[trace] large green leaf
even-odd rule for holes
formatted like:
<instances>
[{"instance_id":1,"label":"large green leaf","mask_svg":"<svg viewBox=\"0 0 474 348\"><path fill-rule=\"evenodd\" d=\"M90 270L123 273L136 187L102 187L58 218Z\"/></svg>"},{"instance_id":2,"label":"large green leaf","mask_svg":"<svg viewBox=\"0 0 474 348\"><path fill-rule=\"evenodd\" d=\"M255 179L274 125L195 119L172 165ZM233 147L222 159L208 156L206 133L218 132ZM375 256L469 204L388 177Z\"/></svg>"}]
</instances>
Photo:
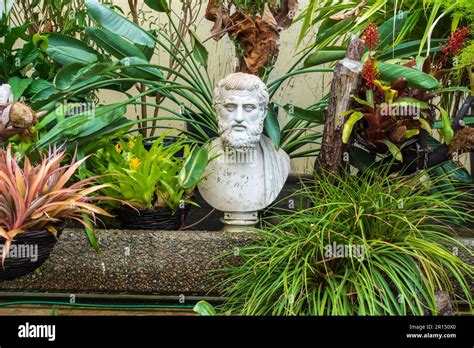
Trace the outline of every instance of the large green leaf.
<instances>
[{"instance_id":1,"label":"large green leaf","mask_svg":"<svg viewBox=\"0 0 474 348\"><path fill-rule=\"evenodd\" d=\"M312 21L314 13L314 11L318 4L318 1L311 1L306 10L306 13L303 22L302 27L299 34L297 42L298 47L306 35L307 32L312 25Z\"/></svg>"},{"instance_id":2,"label":"large green leaf","mask_svg":"<svg viewBox=\"0 0 474 348\"><path fill-rule=\"evenodd\" d=\"M168 13L171 11L166 1L167 0L144 0L145 4L146 4L151 8L159 12L163 12Z\"/></svg>"},{"instance_id":3,"label":"large green leaf","mask_svg":"<svg viewBox=\"0 0 474 348\"><path fill-rule=\"evenodd\" d=\"M411 106L416 107L422 109L426 109L429 107L427 102L425 102L412 98L400 98L390 104L392 105L390 106L395 106L404 107Z\"/></svg>"},{"instance_id":4,"label":"large green leaf","mask_svg":"<svg viewBox=\"0 0 474 348\"><path fill-rule=\"evenodd\" d=\"M421 43L421 39L412 41L401 43L393 47L388 47L382 50L382 54L379 56L379 60L382 61L393 58L415 57L418 53L418 50ZM432 39L430 46L430 53L440 51L440 43L446 42L446 39ZM426 49L422 52L426 54Z\"/></svg>"},{"instance_id":5,"label":"large green leaf","mask_svg":"<svg viewBox=\"0 0 474 348\"><path fill-rule=\"evenodd\" d=\"M81 41L61 34L50 34L48 38L49 43L46 52L47 55L56 62L64 66L76 63L84 65L90 64L96 62L98 59L98 53Z\"/></svg>"},{"instance_id":6,"label":"large green leaf","mask_svg":"<svg viewBox=\"0 0 474 348\"><path fill-rule=\"evenodd\" d=\"M392 82L400 78L406 78L410 87L423 89L424 90L433 90L441 87L440 82L436 78L432 76L415 69L399 65L379 62L378 65L381 80L389 82Z\"/></svg>"},{"instance_id":7,"label":"large green leaf","mask_svg":"<svg viewBox=\"0 0 474 348\"><path fill-rule=\"evenodd\" d=\"M178 176L179 183L182 188L186 190L193 190L199 182L206 167L208 162L208 151L203 147L195 146L186 160L183 167L180 172Z\"/></svg>"},{"instance_id":8,"label":"large green leaf","mask_svg":"<svg viewBox=\"0 0 474 348\"><path fill-rule=\"evenodd\" d=\"M14 101L18 101L25 91L31 84L33 80L32 78L27 78L23 79L15 76L13 77L9 78L8 83L11 87L12 92L14 99Z\"/></svg>"},{"instance_id":9,"label":"large green leaf","mask_svg":"<svg viewBox=\"0 0 474 348\"><path fill-rule=\"evenodd\" d=\"M345 34L347 30L353 23L353 18L348 18L338 21L333 20L329 18L322 23L320 28L318 31L316 39L316 44L320 44L325 40L331 37L341 34Z\"/></svg>"},{"instance_id":10,"label":"large green leaf","mask_svg":"<svg viewBox=\"0 0 474 348\"><path fill-rule=\"evenodd\" d=\"M74 144L77 144L79 146L87 144L91 144L92 142L96 142L100 139L102 139L107 136L117 134L117 133L122 134L127 131L133 127L132 121L128 120L124 117L121 117L108 125L88 135L75 139Z\"/></svg>"},{"instance_id":11,"label":"large green leaf","mask_svg":"<svg viewBox=\"0 0 474 348\"><path fill-rule=\"evenodd\" d=\"M25 93L31 96L43 90L53 87L52 83L48 81L40 79L36 79L31 83Z\"/></svg>"},{"instance_id":12,"label":"large green leaf","mask_svg":"<svg viewBox=\"0 0 474 348\"><path fill-rule=\"evenodd\" d=\"M106 72L110 69L111 65L110 63L103 63L99 62L85 67L79 64L72 64L65 67L58 71L53 82L55 87L60 90L65 90L69 89L74 85L79 83L83 81L88 80L101 75L102 73Z\"/></svg>"},{"instance_id":13,"label":"large green leaf","mask_svg":"<svg viewBox=\"0 0 474 348\"><path fill-rule=\"evenodd\" d=\"M278 150L280 146L281 137L281 133L277 115L275 111L275 106L271 103L268 108L267 114L264 121L264 134L269 137Z\"/></svg>"},{"instance_id":14,"label":"large green leaf","mask_svg":"<svg viewBox=\"0 0 474 348\"><path fill-rule=\"evenodd\" d=\"M80 74L79 72L83 65L78 63L74 63L64 67L58 71L53 82L54 87L61 90L64 90L69 88L71 84Z\"/></svg>"},{"instance_id":15,"label":"large green leaf","mask_svg":"<svg viewBox=\"0 0 474 348\"><path fill-rule=\"evenodd\" d=\"M318 124L323 124L325 119L325 109L306 109L292 105L293 104L287 104L282 107L288 114L288 115L305 121L309 121Z\"/></svg>"},{"instance_id":16,"label":"large green leaf","mask_svg":"<svg viewBox=\"0 0 474 348\"><path fill-rule=\"evenodd\" d=\"M32 96L31 100L32 102L31 106L36 110L42 110L49 109L54 106L58 99L59 98L63 97L68 93L87 87L80 92L85 93L95 89L93 84L109 79L105 76L93 76L86 80L81 80L76 83L72 85L66 90L60 90L52 86L40 91ZM104 88L107 86L103 85L102 87Z\"/></svg>"},{"instance_id":17,"label":"large green leaf","mask_svg":"<svg viewBox=\"0 0 474 348\"><path fill-rule=\"evenodd\" d=\"M353 128L356 123L365 116L362 112L354 111L352 113L343 125L342 138L343 143L347 143L352 133ZM352 111L348 111L346 112L350 112Z\"/></svg>"},{"instance_id":18,"label":"large green leaf","mask_svg":"<svg viewBox=\"0 0 474 348\"><path fill-rule=\"evenodd\" d=\"M91 27L86 27L86 31L89 36L98 46L102 48L113 56L119 59L122 59L126 57L136 57L140 58L144 60L148 60L141 50L131 43L120 36L104 29Z\"/></svg>"},{"instance_id":19,"label":"large green leaf","mask_svg":"<svg viewBox=\"0 0 474 348\"><path fill-rule=\"evenodd\" d=\"M193 51L192 53L195 59L202 65L206 68L207 68L208 64L208 51L200 41L196 35L193 31L189 30L191 36Z\"/></svg>"},{"instance_id":20,"label":"large green leaf","mask_svg":"<svg viewBox=\"0 0 474 348\"><path fill-rule=\"evenodd\" d=\"M346 54L346 49L342 49L339 47L332 49L328 47L321 50L318 50L310 55L308 57L304 62L304 66L305 68L314 66L334 61L339 60L344 58Z\"/></svg>"},{"instance_id":21,"label":"large green leaf","mask_svg":"<svg viewBox=\"0 0 474 348\"><path fill-rule=\"evenodd\" d=\"M50 130L42 136L36 145L39 148L44 148L56 143L66 143L66 146L73 146L72 142L95 133L107 127L122 117L126 111L126 107L122 104L112 104L110 105L102 106L73 116L67 117L59 122ZM97 135L99 138L100 134Z\"/></svg>"},{"instance_id":22,"label":"large green leaf","mask_svg":"<svg viewBox=\"0 0 474 348\"><path fill-rule=\"evenodd\" d=\"M392 17L386 21L378 27L378 31L380 35L380 39L381 43L379 49L381 50L386 47L391 45L396 40L397 36L407 19L408 11L403 11Z\"/></svg>"},{"instance_id":23,"label":"large green leaf","mask_svg":"<svg viewBox=\"0 0 474 348\"><path fill-rule=\"evenodd\" d=\"M155 45L155 39L146 31L131 21L101 4L96 0L86 0L85 2L90 16L106 29L118 35L125 37L134 43L154 47Z\"/></svg>"},{"instance_id":24,"label":"large green leaf","mask_svg":"<svg viewBox=\"0 0 474 348\"><path fill-rule=\"evenodd\" d=\"M118 63L126 67L122 69L122 73L126 75L131 77L149 80L153 81L163 79L163 75L162 71L155 66L149 63L145 60L137 57L128 57L121 60Z\"/></svg>"}]
</instances>

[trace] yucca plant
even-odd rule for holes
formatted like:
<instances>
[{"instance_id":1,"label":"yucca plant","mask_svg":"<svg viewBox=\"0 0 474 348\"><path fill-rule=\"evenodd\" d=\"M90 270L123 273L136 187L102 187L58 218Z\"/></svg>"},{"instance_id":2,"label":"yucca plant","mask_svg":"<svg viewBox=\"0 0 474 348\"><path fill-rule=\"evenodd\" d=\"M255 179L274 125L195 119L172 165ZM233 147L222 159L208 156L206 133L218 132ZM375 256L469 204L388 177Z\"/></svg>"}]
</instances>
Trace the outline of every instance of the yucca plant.
<instances>
[{"instance_id":1,"label":"yucca plant","mask_svg":"<svg viewBox=\"0 0 474 348\"><path fill-rule=\"evenodd\" d=\"M17 155L12 154L11 146L5 150L0 148L0 236L5 238L3 250L3 261L7 255L9 248L15 236L32 230L47 229L52 233L56 233L55 225L65 220L75 220L87 227L84 221L84 216L90 217L95 223L97 214L101 215L110 216L106 211L89 202L99 198L90 195L107 186L94 184L94 178L89 178L70 184L71 179L80 165L87 159L77 161L75 154L69 165L61 165L67 152L55 147L49 150L48 155L43 157L39 164L34 164L25 156L23 166L20 166ZM107 199L105 196L100 199Z\"/></svg>"},{"instance_id":2,"label":"yucca plant","mask_svg":"<svg viewBox=\"0 0 474 348\"><path fill-rule=\"evenodd\" d=\"M430 179L425 170L415 175L390 177L384 168L382 171L370 171L357 177L344 173L340 175L327 173L317 178L315 184L305 185L299 193L311 203L311 208L282 214L280 223L258 231L254 244L238 248L243 265L226 267L221 287L228 299L222 308L226 313L249 315L420 315L437 313L435 291L442 290L471 307L473 303L470 287L465 275L472 276L473 267L459 259L453 249L463 250L472 256L472 251L453 237L450 225L470 216L459 208L461 203L468 199L444 186L449 177ZM462 298L455 294L454 283L458 283ZM429 188L436 187L436 192Z\"/></svg>"}]
</instances>

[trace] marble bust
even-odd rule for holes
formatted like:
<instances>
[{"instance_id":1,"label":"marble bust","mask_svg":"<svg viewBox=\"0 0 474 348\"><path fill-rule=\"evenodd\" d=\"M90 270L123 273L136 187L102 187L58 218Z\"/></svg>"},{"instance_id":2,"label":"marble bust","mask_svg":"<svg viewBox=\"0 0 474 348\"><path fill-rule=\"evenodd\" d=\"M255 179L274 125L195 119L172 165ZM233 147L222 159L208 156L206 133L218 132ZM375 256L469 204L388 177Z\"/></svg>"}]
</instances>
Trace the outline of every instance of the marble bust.
<instances>
[{"instance_id":1,"label":"marble bust","mask_svg":"<svg viewBox=\"0 0 474 348\"><path fill-rule=\"evenodd\" d=\"M204 178L198 186L199 191L205 200L214 208L224 212L224 217L223 221L229 231L243 230L258 223L258 211L270 205L278 196L286 180L290 170L290 158L282 149L276 149L271 140L262 134L264 122L267 111L269 99L267 88L258 76L242 73L232 73L218 83L214 93L214 106L217 116L220 137L213 140L209 145L210 156L217 157L207 166Z\"/></svg>"}]
</instances>

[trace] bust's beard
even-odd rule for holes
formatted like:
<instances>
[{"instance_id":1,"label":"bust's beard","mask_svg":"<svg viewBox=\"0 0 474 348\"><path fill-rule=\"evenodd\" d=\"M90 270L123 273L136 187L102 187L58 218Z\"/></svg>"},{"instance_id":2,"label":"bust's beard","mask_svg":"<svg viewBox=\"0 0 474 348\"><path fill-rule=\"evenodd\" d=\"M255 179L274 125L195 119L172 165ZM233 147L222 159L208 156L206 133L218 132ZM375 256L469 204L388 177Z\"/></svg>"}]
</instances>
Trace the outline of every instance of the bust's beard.
<instances>
[{"instance_id":1,"label":"bust's beard","mask_svg":"<svg viewBox=\"0 0 474 348\"><path fill-rule=\"evenodd\" d=\"M220 137L222 144L224 148L228 147L233 149L237 151L245 151L255 147L259 143L261 135L263 131L263 121L256 126L251 126L247 128L245 132L232 132L232 128L230 126L222 132ZM219 128L222 129L222 125L220 123Z\"/></svg>"},{"instance_id":2,"label":"bust's beard","mask_svg":"<svg viewBox=\"0 0 474 348\"><path fill-rule=\"evenodd\" d=\"M259 143L260 139L261 133L254 133L246 132L244 136L235 137L235 134L228 129L221 135L221 139L223 147L228 147L233 149L237 151L245 151L255 147Z\"/></svg>"}]
</instances>

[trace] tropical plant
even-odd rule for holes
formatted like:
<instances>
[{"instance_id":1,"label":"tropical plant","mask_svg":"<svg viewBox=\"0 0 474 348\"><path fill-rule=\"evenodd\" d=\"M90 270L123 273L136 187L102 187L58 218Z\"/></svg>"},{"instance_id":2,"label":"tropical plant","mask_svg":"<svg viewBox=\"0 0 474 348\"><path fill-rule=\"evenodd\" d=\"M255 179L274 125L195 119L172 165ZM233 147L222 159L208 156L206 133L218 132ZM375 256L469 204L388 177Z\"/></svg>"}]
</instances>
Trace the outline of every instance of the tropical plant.
<instances>
[{"instance_id":1,"label":"tropical plant","mask_svg":"<svg viewBox=\"0 0 474 348\"><path fill-rule=\"evenodd\" d=\"M33 96L32 105L35 110L42 110L49 114L58 113L58 102L62 106L65 101L73 100L80 95L103 88L110 88L124 92L129 90L133 84L139 83L146 87L140 94L130 97L122 103L138 107L150 106L155 108L155 114L153 118L130 120L123 128L139 125L129 132L139 131L144 134L157 128L170 128L155 122L175 120L184 121L193 126L192 130L181 129L191 142L202 144L217 134L217 123L212 104L213 84L207 74L208 52L192 31L188 31L188 37L183 37L167 7L151 5L153 9L165 12L168 16L170 26L178 36L175 43L163 30L154 30L151 34L111 9L93 0L87 0L88 13L96 25L86 28L87 35L95 44L97 48L90 47L84 43L58 34L49 34L48 39L48 47L45 52L48 56L63 67L57 74L52 85ZM272 112L277 105L273 103L265 124L265 134L269 136L277 147L281 147L293 157L305 156L315 152L314 148L309 150L297 151L308 144L317 144L320 133L309 131L307 125L320 124L321 112L315 112L295 107L285 106L294 110L295 119L280 129L276 113ZM301 58L287 73L271 82L267 82L270 69L263 77L268 85L272 98L278 89L287 79L300 74L333 71L328 68L300 68ZM157 65L149 63L151 56L147 53L156 46L165 50L176 64L172 67ZM161 98L171 101L175 105L171 107L163 105ZM100 50L117 59L115 61L99 53ZM153 103L148 97L160 98ZM156 139L156 135L149 138Z\"/></svg>"},{"instance_id":2,"label":"tropical plant","mask_svg":"<svg viewBox=\"0 0 474 348\"><path fill-rule=\"evenodd\" d=\"M147 150L141 135L119 139L115 146L111 141L88 160L87 169L81 168L81 176L102 176L98 181L107 185L102 190L103 194L128 203L138 209L164 208L166 207L175 212L183 202L194 204L189 199L198 183L207 164L207 153L205 149L196 147L192 149L181 140L165 142L167 133L163 133ZM118 202L108 201L113 206L117 206Z\"/></svg>"},{"instance_id":3,"label":"tropical plant","mask_svg":"<svg viewBox=\"0 0 474 348\"><path fill-rule=\"evenodd\" d=\"M37 33L50 32L59 32L72 37L83 34L83 30L87 23L87 17L84 4L84 0L75 0L71 1L67 0L45 1L35 0L22 0L14 3L9 14L9 19L12 24L16 25L27 24L28 34L32 36Z\"/></svg>"},{"instance_id":4,"label":"tropical plant","mask_svg":"<svg viewBox=\"0 0 474 348\"><path fill-rule=\"evenodd\" d=\"M38 141L33 144L36 149L46 148L56 143L63 144L69 148L86 144L102 137L115 135L127 130L131 127L130 123L124 116L127 109L123 102L96 107L92 104L90 109L78 110L74 110L74 104L68 105L62 105L47 115L43 117L35 129L38 133Z\"/></svg>"},{"instance_id":5,"label":"tropical plant","mask_svg":"<svg viewBox=\"0 0 474 348\"><path fill-rule=\"evenodd\" d=\"M340 0L311 0L307 8L295 20L303 22L297 43L301 43L313 27L319 26L315 41L308 46L321 48L333 45L340 41L345 42L351 34L355 34L361 31L371 22L379 24L391 17L396 18L391 31L396 33L389 33L383 36L384 40L392 40L394 52L400 49L410 49L416 55L427 54L433 47L432 38L441 38L447 31L454 30L458 27L470 23L474 14L474 8L469 1L461 0L425 0L421 1L413 0L405 1L385 0L344 1ZM398 21L403 14L410 14L408 21Z\"/></svg>"},{"instance_id":6,"label":"tropical plant","mask_svg":"<svg viewBox=\"0 0 474 348\"><path fill-rule=\"evenodd\" d=\"M417 60L431 56L432 65L439 66L440 59L446 61L446 54L442 47L451 47L446 34L451 32L449 39L453 37L459 38L458 32L466 31L466 25L470 26L474 17L474 8L470 2L462 0L443 1L435 0L413 1L374 0L354 1L334 1L312 0L310 4L296 20L304 20L298 42L300 43L312 27L319 25L315 39L305 50L308 57L305 62L305 66L311 66L336 60L344 57L344 50L350 35L360 33L370 23L377 23L380 36L379 48L379 61L387 61L383 64L390 64L399 59ZM469 82L465 74L459 73L470 69L470 62L462 64L449 65L435 74L445 89L441 97L441 106L450 114L455 114L466 90L453 88L453 86L468 86ZM386 65L385 72L395 74L399 71L392 65ZM413 76L413 83L426 78ZM456 40L455 46L459 46L460 40Z\"/></svg>"},{"instance_id":7,"label":"tropical plant","mask_svg":"<svg viewBox=\"0 0 474 348\"><path fill-rule=\"evenodd\" d=\"M23 161L23 168L19 165L17 156L12 154L11 147L6 150L0 148L0 235L6 240L3 248L3 257L5 258L13 239L21 233L28 233L28 230L47 228L52 234L56 232L54 225L65 220L75 220L87 226L83 220L84 216L90 217L94 223L97 215L111 216L105 211L89 202L99 199L91 195L107 186L94 184L94 178L89 178L70 184L69 183L78 168L87 158L77 161L75 155L69 165L60 165L65 156L65 151L55 147L49 150L48 155L43 157L40 163L35 165L26 157ZM99 197L103 200L108 197Z\"/></svg>"},{"instance_id":8,"label":"tropical plant","mask_svg":"<svg viewBox=\"0 0 474 348\"><path fill-rule=\"evenodd\" d=\"M364 147L353 147L349 148L351 164L363 170L377 159L376 154L389 151L396 158L403 163L393 165L393 171L400 170L402 166L410 165L413 169L436 165L449 160L447 147L453 138L456 125L449 115L456 115L460 97L470 92L465 86L469 83L453 84L446 72L438 68L440 58L432 53L447 51L444 47L461 47L459 35L453 35L456 39L431 39L431 46L426 52L428 56L419 56L417 49L421 40L402 42L407 33L404 26L412 21L415 14L408 11L398 13L378 26L371 22L362 33L367 49L362 58L363 68L361 73L362 81L355 92L350 110L340 116L347 117L342 135L344 142L348 142L350 135L355 133L355 140ZM345 51L337 47L320 47L313 53L308 49L305 67L329 62L344 57ZM444 144L432 137L432 129L439 130ZM468 125L474 122L467 117L464 124ZM403 115L404 110L411 110L412 115ZM452 97L453 93L457 93L456 98ZM384 158L385 163L391 159ZM454 103L446 102L454 99ZM464 174L457 177L463 178Z\"/></svg>"},{"instance_id":9,"label":"tropical plant","mask_svg":"<svg viewBox=\"0 0 474 348\"><path fill-rule=\"evenodd\" d=\"M430 70L430 59L421 58L416 61L409 61L401 65L388 66L378 61L377 50L381 43L377 26L371 24L364 30L365 44L369 50L362 71L362 82L353 98L356 106L352 109L345 112L340 116L349 116L344 125L342 137L344 144L348 142L353 128L355 127L361 139L370 150L382 152L388 149L398 161L403 162L402 148L413 142L417 142L421 130L431 134L436 115L434 111L436 107L431 101L437 94L426 91L441 87L440 83L433 77L429 75ZM447 112L440 107L443 124L443 134L447 145L451 142L453 133ZM385 79L391 81L388 85L380 79Z\"/></svg>"},{"instance_id":10,"label":"tropical plant","mask_svg":"<svg viewBox=\"0 0 474 348\"><path fill-rule=\"evenodd\" d=\"M4 38L0 44L0 83L8 83L13 87L15 102L22 97L29 101L35 94L52 86L52 81L60 66L47 55L50 35L53 43L58 40L56 36L69 38L71 42L77 42L76 38L87 40L84 29L88 21L83 0L70 1L62 0L53 1L23 0L15 2L7 3L7 11L5 16L0 16L0 37ZM82 98L91 98L91 95L83 95Z\"/></svg>"},{"instance_id":11,"label":"tropical plant","mask_svg":"<svg viewBox=\"0 0 474 348\"><path fill-rule=\"evenodd\" d=\"M281 213L280 222L257 231L253 243L239 248L242 265L229 267L222 271L220 288L228 299L222 309L233 314L252 315L420 315L437 313L435 291L447 291L453 298L460 299L472 309L473 301L470 287L466 277L472 275L473 267L452 254L453 246L472 255L472 250L453 237L451 225L472 217L460 208L461 204L472 199L446 185L451 180L446 176L431 180L424 170L412 176L390 176L386 167L375 171L371 171L357 177L345 172L341 174L325 173L303 187L299 193L310 202L310 207L296 212ZM453 281L459 285L460 293L455 293Z\"/></svg>"}]
</instances>

